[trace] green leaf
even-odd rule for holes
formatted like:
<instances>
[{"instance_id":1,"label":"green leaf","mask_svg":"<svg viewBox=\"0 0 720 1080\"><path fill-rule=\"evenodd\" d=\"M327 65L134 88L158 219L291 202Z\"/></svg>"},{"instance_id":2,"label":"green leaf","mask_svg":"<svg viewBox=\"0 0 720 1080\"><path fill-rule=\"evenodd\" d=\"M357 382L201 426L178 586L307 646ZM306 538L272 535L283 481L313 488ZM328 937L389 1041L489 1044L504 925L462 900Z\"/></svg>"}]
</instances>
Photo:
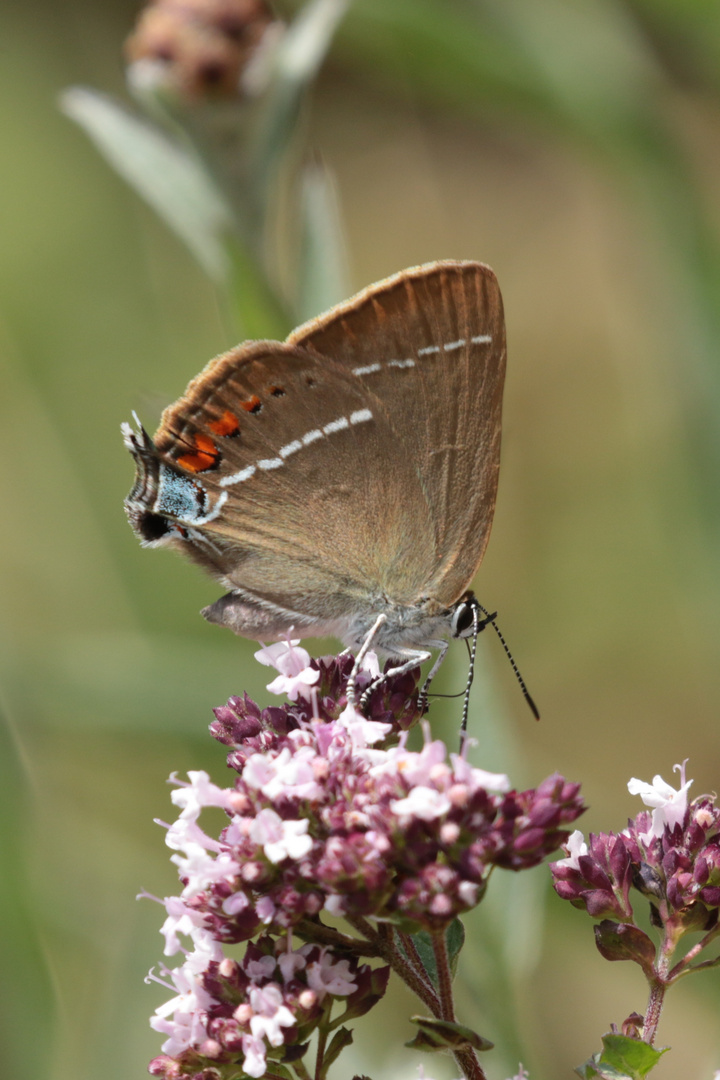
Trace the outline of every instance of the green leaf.
<instances>
[{"instance_id":1,"label":"green leaf","mask_svg":"<svg viewBox=\"0 0 720 1080\"><path fill-rule=\"evenodd\" d=\"M420 931L410 936L427 975L434 986L438 986L437 969L433 946L432 935L426 931ZM452 974L456 971L459 954L464 944L465 938L464 927L460 919L455 918L446 931L446 946ZM403 952L402 941L398 942Z\"/></svg>"},{"instance_id":2,"label":"green leaf","mask_svg":"<svg viewBox=\"0 0 720 1080\"><path fill-rule=\"evenodd\" d=\"M281 1080L296 1080L296 1074L285 1067L280 1062L273 1058L270 1058L269 1062L268 1071L275 1077L283 1078ZM244 1077L248 1074L241 1073L240 1076Z\"/></svg>"},{"instance_id":3,"label":"green leaf","mask_svg":"<svg viewBox=\"0 0 720 1080\"><path fill-rule=\"evenodd\" d=\"M335 1033L326 1050L323 1059L323 1074L325 1074L330 1066L338 1057L343 1050L352 1044L353 1040L353 1033L349 1028L342 1027Z\"/></svg>"},{"instance_id":4,"label":"green leaf","mask_svg":"<svg viewBox=\"0 0 720 1080\"><path fill-rule=\"evenodd\" d=\"M410 1048L433 1052L449 1050L454 1051L461 1051L471 1048L478 1051L485 1051L493 1048L494 1044L488 1040L480 1036L471 1029L460 1024L442 1020L415 1016L411 1018L411 1022L417 1025L419 1030L415 1038L404 1045Z\"/></svg>"},{"instance_id":5,"label":"green leaf","mask_svg":"<svg viewBox=\"0 0 720 1080\"><path fill-rule=\"evenodd\" d=\"M200 162L190 152L149 123L135 116L109 97L88 89L74 87L61 95L62 110L83 129L110 164L158 214L185 244L210 276L222 280L228 271L228 261L223 244L223 235L233 227L232 214L225 200Z\"/></svg>"},{"instance_id":6,"label":"green leaf","mask_svg":"<svg viewBox=\"0 0 720 1080\"><path fill-rule=\"evenodd\" d=\"M460 954L465 942L465 929L463 923L459 918L455 918L446 931L446 943L451 970L453 976L456 971Z\"/></svg>"},{"instance_id":7,"label":"green leaf","mask_svg":"<svg viewBox=\"0 0 720 1080\"><path fill-rule=\"evenodd\" d=\"M603 1080L642 1080L658 1062L660 1058L669 1048L658 1049L641 1040L617 1033L606 1033L602 1039L604 1049L574 1071L586 1080L597 1077Z\"/></svg>"}]
</instances>

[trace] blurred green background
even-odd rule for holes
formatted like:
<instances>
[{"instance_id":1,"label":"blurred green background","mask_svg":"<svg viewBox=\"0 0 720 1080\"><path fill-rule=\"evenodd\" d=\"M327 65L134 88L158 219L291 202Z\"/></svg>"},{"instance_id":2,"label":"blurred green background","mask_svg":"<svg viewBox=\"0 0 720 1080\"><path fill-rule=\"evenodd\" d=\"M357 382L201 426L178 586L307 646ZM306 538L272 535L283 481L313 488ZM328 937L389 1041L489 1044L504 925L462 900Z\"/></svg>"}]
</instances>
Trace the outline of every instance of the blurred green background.
<instances>
[{"instance_id":1,"label":"blurred green background","mask_svg":"<svg viewBox=\"0 0 720 1080\"><path fill-rule=\"evenodd\" d=\"M476 587L482 602L495 610L544 717L534 724L495 641L482 640L483 675L474 692L475 760L532 785L554 769L582 782L590 808L583 831L618 828L640 807L624 789L629 776L672 778L672 764L688 756L695 794L720 787L720 564L720 7L697 0L354 0L313 95L308 139L336 174L354 290L408 265L439 258L478 258L494 266L504 292L509 344L502 475L494 532ZM251 661L253 646L203 622L197 611L220 593L199 571L166 553L141 551L121 511L134 472L118 428L136 407L149 427L209 357L231 345L216 292L186 252L57 109L57 94L70 83L124 95L120 47L138 11L130 0L5 0L0 10L2 147L0 297L3 518L0 558L2 645L0 1072L10 1080L131 1080L160 1049L146 1018L166 995L141 981L161 952L160 908L133 900L140 887L163 896L177 887L155 817L171 817L166 775L204 766L222 783L225 755L205 734L212 706L245 689L265 704L267 672ZM608 965L594 949L590 919L548 894L546 870L537 869L521 890L504 883L477 914L460 978L461 1017L499 1044L486 1063L492 1080L507 1077L521 1058L535 1080L559 1080L600 1045L600 1034L646 1004L644 982L632 965ZM709 972L670 993L659 1040L674 1047L653 1076L708 1080L720 1065L719 974ZM398 1046L413 1033L404 1018L417 1007L406 995L394 991L379 1023L372 1013L343 1067L384 1080L414 1076L417 1058ZM465 654L458 645L442 677L445 690L464 685ZM458 708L436 708L440 729L452 734ZM452 1063L425 1059L429 1075L455 1078Z\"/></svg>"}]
</instances>

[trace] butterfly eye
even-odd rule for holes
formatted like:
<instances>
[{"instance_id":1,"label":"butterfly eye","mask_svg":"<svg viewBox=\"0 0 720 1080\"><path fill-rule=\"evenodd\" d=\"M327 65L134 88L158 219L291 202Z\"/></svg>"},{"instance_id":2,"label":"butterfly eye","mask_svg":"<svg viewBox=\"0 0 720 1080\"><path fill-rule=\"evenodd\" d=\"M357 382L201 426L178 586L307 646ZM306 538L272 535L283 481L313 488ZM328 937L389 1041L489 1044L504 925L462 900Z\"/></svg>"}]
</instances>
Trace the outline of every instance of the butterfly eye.
<instances>
[{"instance_id":1,"label":"butterfly eye","mask_svg":"<svg viewBox=\"0 0 720 1080\"><path fill-rule=\"evenodd\" d=\"M453 614L451 624L451 636L454 638L463 638L471 636L476 625L475 610L473 604L463 601L456 606Z\"/></svg>"}]
</instances>

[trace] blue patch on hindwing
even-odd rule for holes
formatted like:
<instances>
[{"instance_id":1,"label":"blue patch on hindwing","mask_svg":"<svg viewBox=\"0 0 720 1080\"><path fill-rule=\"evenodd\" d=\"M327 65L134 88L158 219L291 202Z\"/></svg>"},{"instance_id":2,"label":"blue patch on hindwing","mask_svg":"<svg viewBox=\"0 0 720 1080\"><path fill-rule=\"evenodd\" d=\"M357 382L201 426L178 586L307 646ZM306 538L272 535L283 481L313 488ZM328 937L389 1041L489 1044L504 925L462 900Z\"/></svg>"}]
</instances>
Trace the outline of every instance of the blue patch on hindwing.
<instances>
[{"instance_id":1,"label":"blue patch on hindwing","mask_svg":"<svg viewBox=\"0 0 720 1080\"><path fill-rule=\"evenodd\" d=\"M203 517L206 503L206 492L198 482L178 473L167 465L161 464L159 470L157 495L153 509L156 513L169 515L181 521L192 523Z\"/></svg>"}]
</instances>

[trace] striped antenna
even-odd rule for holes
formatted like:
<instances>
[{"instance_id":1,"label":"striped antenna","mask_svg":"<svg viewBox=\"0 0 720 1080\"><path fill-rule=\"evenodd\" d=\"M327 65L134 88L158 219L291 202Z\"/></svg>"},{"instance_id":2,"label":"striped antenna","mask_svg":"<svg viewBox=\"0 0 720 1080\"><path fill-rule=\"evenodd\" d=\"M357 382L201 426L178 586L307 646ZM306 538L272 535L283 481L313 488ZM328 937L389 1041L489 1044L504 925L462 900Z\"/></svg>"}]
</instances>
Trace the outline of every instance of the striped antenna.
<instances>
[{"instance_id":1,"label":"striped antenna","mask_svg":"<svg viewBox=\"0 0 720 1080\"><path fill-rule=\"evenodd\" d=\"M503 635L495 621L496 613L492 615L473 597L473 600L477 607L486 617L482 624L476 624L475 631L477 632L489 623L491 623L502 645L517 679L524 697L532 713L536 720L540 720L540 713L529 691Z\"/></svg>"}]
</instances>

